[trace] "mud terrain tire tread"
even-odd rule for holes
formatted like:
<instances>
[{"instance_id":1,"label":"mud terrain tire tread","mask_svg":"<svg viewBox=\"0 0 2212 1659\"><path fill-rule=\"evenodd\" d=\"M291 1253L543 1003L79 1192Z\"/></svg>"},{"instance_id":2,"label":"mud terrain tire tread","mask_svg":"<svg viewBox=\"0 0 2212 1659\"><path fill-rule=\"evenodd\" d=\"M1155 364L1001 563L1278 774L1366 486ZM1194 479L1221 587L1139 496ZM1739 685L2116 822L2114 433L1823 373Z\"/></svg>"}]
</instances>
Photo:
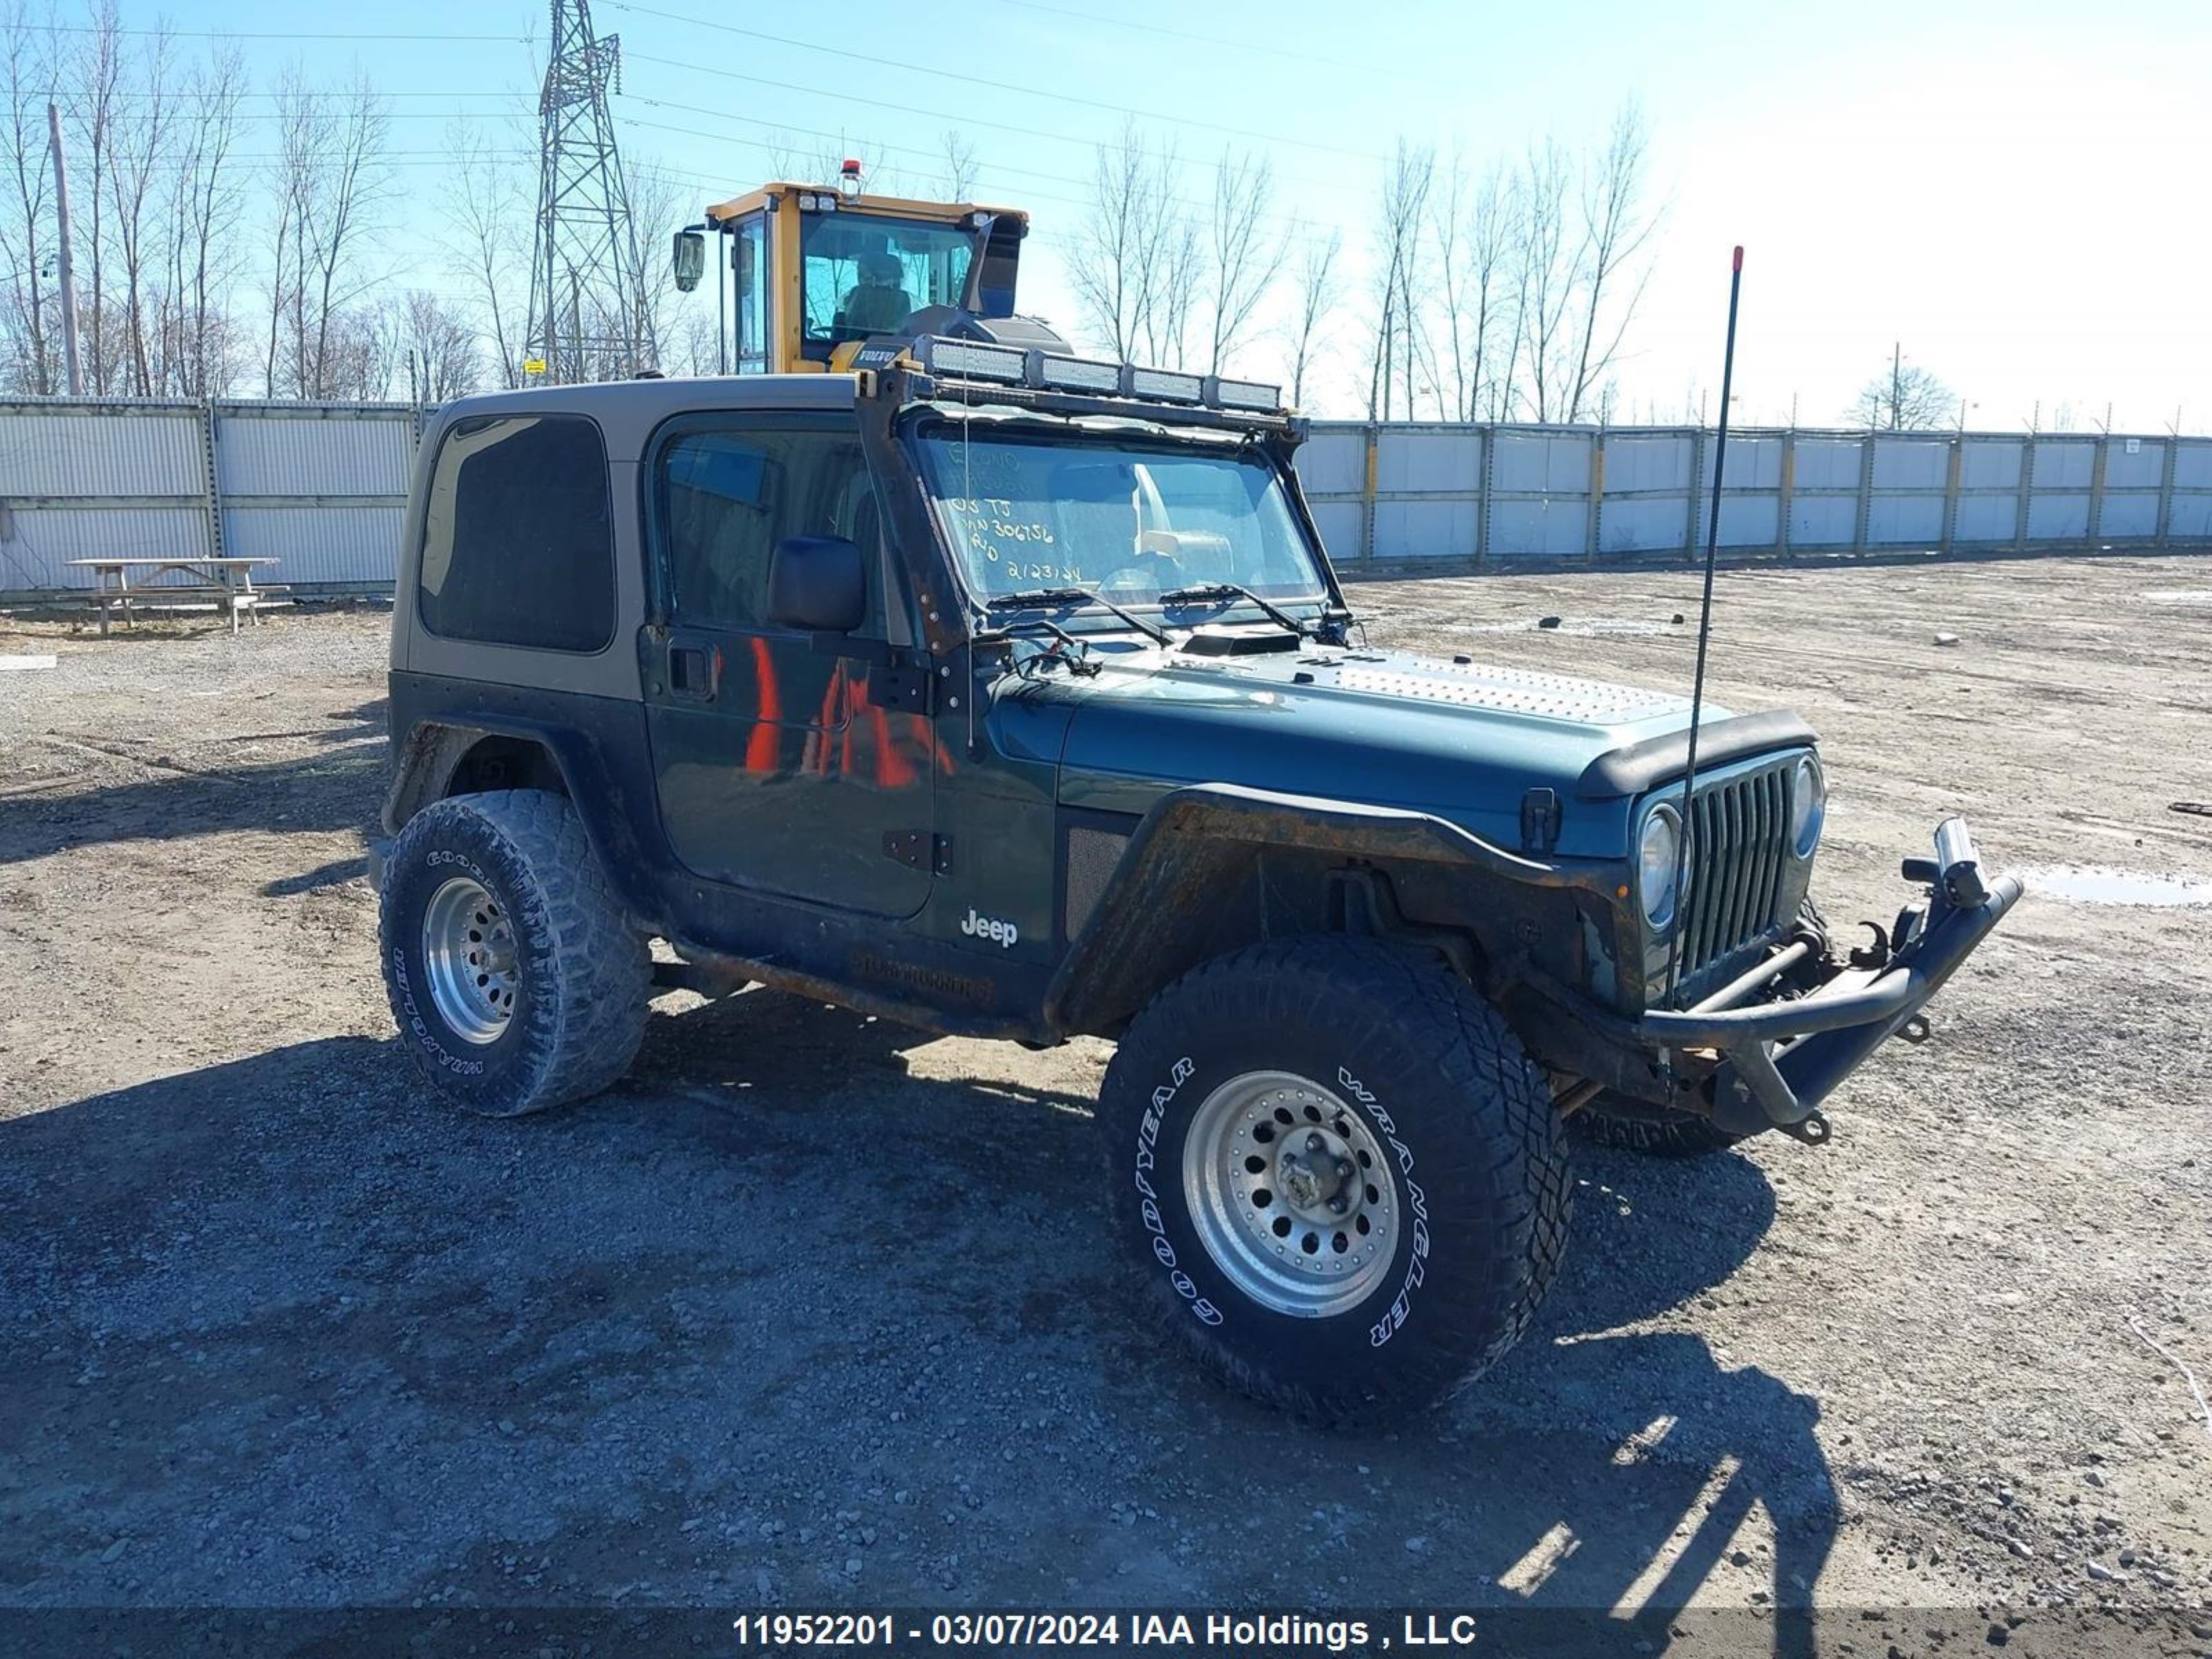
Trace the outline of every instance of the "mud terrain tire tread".
<instances>
[{"instance_id":1,"label":"mud terrain tire tread","mask_svg":"<svg viewBox=\"0 0 2212 1659\"><path fill-rule=\"evenodd\" d=\"M648 1012L651 967L645 939L627 922L572 803L550 792L519 789L451 797L428 806L409 821L392 846L380 921L380 959L393 1013L411 1059L446 1098L475 1114L506 1117L531 1114L599 1093L624 1075L642 1042ZM419 941L420 908L433 884L423 872L427 855L440 849L467 854L491 878L487 884L513 914L523 959L522 988L511 1029L482 1052L491 1064L483 1075L465 1079L441 1062L436 1015L425 990L410 998L396 976L401 961L412 959ZM471 1059L477 1053L456 1040L452 1047Z\"/></svg>"},{"instance_id":2,"label":"mud terrain tire tread","mask_svg":"<svg viewBox=\"0 0 2212 1659\"><path fill-rule=\"evenodd\" d=\"M1430 951L1371 939L1329 934L1270 941L1205 963L1160 992L1132 1024L1106 1073L1099 1109L1109 1183L1111 1223L1151 1316L1208 1371L1240 1391L1315 1424L1385 1422L1436 1403L1471 1383L1521 1340L1554 1277L1569 1232L1572 1189L1566 1146L1545 1083L1501 1017ZM1237 1292L1188 1224L1182 1176L1182 1141L1208 1069L1224 1075L1264 1065L1254 1030L1321 1032L1390 1092L1389 1110L1417 1156L1413 1170L1426 1199L1431 1244L1409 1316L1384 1343L1371 1343L1369 1330L1401 1287L1398 1266L1360 1305L1322 1321L1276 1314ZM1187 1097L1165 1109L1157 1136L1152 1184L1183 1264L1211 1299L1227 1301L1222 1325L1206 1323L1164 1267L1133 1178L1132 1153L1160 1083L1183 1057L1224 1051L1231 1057L1198 1062ZM1347 1352L1340 1376L1318 1377L1296 1362L1325 1330L1346 1333Z\"/></svg>"}]
</instances>

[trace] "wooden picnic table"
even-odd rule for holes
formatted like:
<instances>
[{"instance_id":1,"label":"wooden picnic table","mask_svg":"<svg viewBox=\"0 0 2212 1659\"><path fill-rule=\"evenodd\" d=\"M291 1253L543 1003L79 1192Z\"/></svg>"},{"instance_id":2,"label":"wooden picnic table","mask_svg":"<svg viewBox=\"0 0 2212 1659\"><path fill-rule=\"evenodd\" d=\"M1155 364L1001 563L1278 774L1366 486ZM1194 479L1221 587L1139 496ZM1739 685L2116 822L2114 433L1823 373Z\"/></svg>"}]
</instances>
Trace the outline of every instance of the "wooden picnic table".
<instances>
[{"instance_id":1,"label":"wooden picnic table","mask_svg":"<svg viewBox=\"0 0 2212 1659\"><path fill-rule=\"evenodd\" d=\"M258 623L260 602L283 589L255 585L251 573L255 568L277 565L278 558L265 556L202 556L72 559L68 566L94 571L96 585L90 599L99 611L101 637L110 635L111 610L119 608L126 624L131 621L133 599L157 605L182 598L214 599L216 608L228 611L234 637L238 632L241 610ZM191 579L184 583L164 582L160 579L173 573ZM132 573L140 573L135 586Z\"/></svg>"}]
</instances>

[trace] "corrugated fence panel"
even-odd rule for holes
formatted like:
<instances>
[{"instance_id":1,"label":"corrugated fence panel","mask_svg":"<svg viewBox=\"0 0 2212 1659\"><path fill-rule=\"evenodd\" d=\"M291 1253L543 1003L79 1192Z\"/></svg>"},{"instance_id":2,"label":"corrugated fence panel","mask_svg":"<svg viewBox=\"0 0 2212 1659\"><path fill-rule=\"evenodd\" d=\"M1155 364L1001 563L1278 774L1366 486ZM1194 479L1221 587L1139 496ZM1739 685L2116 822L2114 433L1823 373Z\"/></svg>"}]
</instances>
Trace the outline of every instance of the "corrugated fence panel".
<instances>
[{"instance_id":1,"label":"corrugated fence panel","mask_svg":"<svg viewBox=\"0 0 2212 1659\"><path fill-rule=\"evenodd\" d=\"M188 407L173 411L137 408L128 412L12 413L0 416L0 492L8 495L198 495L205 490L198 410Z\"/></svg>"},{"instance_id":2,"label":"corrugated fence panel","mask_svg":"<svg viewBox=\"0 0 2212 1659\"><path fill-rule=\"evenodd\" d=\"M1607 553L1680 550L1684 544L1687 495L1644 495L1616 500L1610 492L1610 449L1608 453L1608 490L1600 524L1600 552Z\"/></svg>"},{"instance_id":3,"label":"corrugated fence panel","mask_svg":"<svg viewBox=\"0 0 2212 1659\"><path fill-rule=\"evenodd\" d=\"M1325 550L1334 563L1350 565L1359 558L1364 508L1356 502L1315 501L1310 503Z\"/></svg>"},{"instance_id":4,"label":"corrugated fence panel","mask_svg":"<svg viewBox=\"0 0 2212 1659\"><path fill-rule=\"evenodd\" d=\"M2175 443L2172 488L2166 532L2171 539L2212 539L2212 441L2179 439Z\"/></svg>"},{"instance_id":5,"label":"corrugated fence panel","mask_svg":"<svg viewBox=\"0 0 2212 1659\"><path fill-rule=\"evenodd\" d=\"M1480 435L1465 429L1385 431L1377 450L1377 488L1383 492L1457 493L1473 495L1479 487L1481 447Z\"/></svg>"},{"instance_id":6,"label":"corrugated fence panel","mask_svg":"<svg viewBox=\"0 0 2212 1659\"><path fill-rule=\"evenodd\" d=\"M1608 499L1616 493L1673 491L1685 503L1691 468L1692 441L1688 434L1607 435L1605 441L1604 485Z\"/></svg>"},{"instance_id":7,"label":"corrugated fence panel","mask_svg":"<svg viewBox=\"0 0 2212 1659\"><path fill-rule=\"evenodd\" d=\"M0 592L92 587L92 572L69 568L68 561L81 558L168 558L203 556L208 553L205 510L197 506L188 507L100 507L13 509L10 514L12 534L0 541Z\"/></svg>"},{"instance_id":8,"label":"corrugated fence panel","mask_svg":"<svg viewBox=\"0 0 2212 1659\"><path fill-rule=\"evenodd\" d=\"M1297 452L1296 468L1303 488L1310 495L1359 492L1364 488L1366 439L1364 428L1316 426L1307 443Z\"/></svg>"},{"instance_id":9,"label":"corrugated fence panel","mask_svg":"<svg viewBox=\"0 0 2212 1659\"><path fill-rule=\"evenodd\" d=\"M237 556L273 556L282 562L266 578L289 585L389 583L394 580L404 507L233 507L225 514L226 552Z\"/></svg>"},{"instance_id":10,"label":"corrugated fence panel","mask_svg":"<svg viewBox=\"0 0 2212 1659\"><path fill-rule=\"evenodd\" d=\"M1472 560L1477 550L1478 508L1472 501L1409 501L1388 500L1376 504L1374 557L1382 561L1429 559Z\"/></svg>"},{"instance_id":11,"label":"corrugated fence panel","mask_svg":"<svg viewBox=\"0 0 2212 1659\"><path fill-rule=\"evenodd\" d=\"M2212 438L1771 431L1731 434L1719 514L1721 544L1738 551L1972 547L2212 544ZM1295 464L1327 549L1340 563L1470 568L1480 561L1577 560L1590 554L1678 556L1698 550L1713 496L1713 434L1686 428L1578 428L1334 422L1314 424ZM27 399L0 404L0 594L88 586L68 559L198 557L210 551L205 500L209 407L199 404ZM299 588L390 583L420 417L406 406L218 403L212 409L223 552L279 561L263 578Z\"/></svg>"},{"instance_id":12,"label":"corrugated fence panel","mask_svg":"<svg viewBox=\"0 0 2212 1659\"><path fill-rule=\"evenodd\" d=\"M405 495L412 453L412 417L407 413L324 416L269 416L227 411L220 414L216 424L217 477L224 494L241 495Z\"/></svg>"}]
</instances>

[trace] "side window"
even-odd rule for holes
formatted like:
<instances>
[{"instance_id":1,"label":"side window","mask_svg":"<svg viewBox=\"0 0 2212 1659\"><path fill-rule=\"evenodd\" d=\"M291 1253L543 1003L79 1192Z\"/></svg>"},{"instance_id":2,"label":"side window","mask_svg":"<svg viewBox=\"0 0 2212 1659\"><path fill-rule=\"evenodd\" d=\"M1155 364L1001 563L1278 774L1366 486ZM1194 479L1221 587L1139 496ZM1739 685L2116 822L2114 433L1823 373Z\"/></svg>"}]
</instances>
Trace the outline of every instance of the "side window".
<instances>
[{"instance_id":1,"label":"side window","mask_svg":"<svg viewBox=\"0 0 2212 1659\"><path fill-rule=\"evenodd\" d=\"M860 440L849 419L817 420L731 417L687 423L659 449L655 468L656 514L667 594L676 621L690 625L765 626L769 556L778 540L795 535L842 536L860 546L871 573L881 570L881 516ZM870 632L880 636L884 606L879 582L872 581Z\"/></svg>"},{"instance_id":2,"label":"side window","mask_svg":"<svg viewBox=\"0 0 2212 1659\"><path fill-rule=\"evenodd\" d=\"M480 416L453 422L441 441L426 505L417 600L419 618L428 632L448 638L574 652L595 652L609 645L614 632L616 593L606 457L597 426L579 416Z\"/></svg>"},{"instance_id":3,"label":"side window","mask_svg":"<svg viewBox=\"0 0 2212 1659\"><path fill-rule=\"evenodd\" d=\"M742 374L763 373L768 367L770 288L766 270L763 216L755 213L739 222L730 248L736 298L737 372Z\"/></svg>"}]
</instances>

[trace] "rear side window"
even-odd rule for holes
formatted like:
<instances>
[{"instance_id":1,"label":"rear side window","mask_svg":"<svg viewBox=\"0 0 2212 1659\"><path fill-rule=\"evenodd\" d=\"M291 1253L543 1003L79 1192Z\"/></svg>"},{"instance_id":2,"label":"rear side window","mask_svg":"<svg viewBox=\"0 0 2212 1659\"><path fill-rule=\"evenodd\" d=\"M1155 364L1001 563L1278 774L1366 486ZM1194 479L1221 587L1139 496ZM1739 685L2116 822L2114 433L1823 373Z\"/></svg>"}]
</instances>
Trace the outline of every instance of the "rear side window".
<instances>
[{"instance_id":1,"label":"rear side window","mask_svg":"<svg viewBox=\"0 0 2212 1659\"><path fill-rule=\"evenodd\" d=\"M606 459L598 428L580 416L535 415L466 418L448 427L441 443L427 501L417 602L420 620L430 632L449 638L580 653L595 652L610 644L614 630L615 580Z\"/></svg>"}]
</instances>

